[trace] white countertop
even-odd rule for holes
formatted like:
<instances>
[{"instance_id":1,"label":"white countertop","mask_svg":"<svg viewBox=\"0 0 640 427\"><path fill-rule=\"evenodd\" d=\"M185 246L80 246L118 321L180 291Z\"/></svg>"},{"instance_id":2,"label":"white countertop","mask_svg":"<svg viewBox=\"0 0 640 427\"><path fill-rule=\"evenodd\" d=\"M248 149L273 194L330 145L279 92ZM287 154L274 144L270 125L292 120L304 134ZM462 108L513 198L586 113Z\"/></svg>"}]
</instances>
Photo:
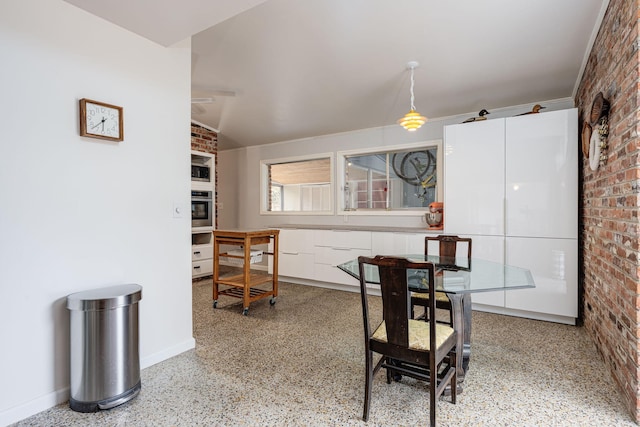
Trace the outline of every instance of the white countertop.
<instances>
[{"instance_id":1,"label":"white countertop","mask_svg":"<svg viewBox=\"0 0 640 427\"><path fill-rule=\"evenodd\" d=\"M445 231L441 229L430 229L427 227L396 227L351 225L347 224L341 225L325 225L303 224L282 224L278 225L269 226L269 228L286 229L308 229L327 230L350 231L364 231L387 232L414 233L422 233L441 234Z\"/></svg>"}]
</instances>

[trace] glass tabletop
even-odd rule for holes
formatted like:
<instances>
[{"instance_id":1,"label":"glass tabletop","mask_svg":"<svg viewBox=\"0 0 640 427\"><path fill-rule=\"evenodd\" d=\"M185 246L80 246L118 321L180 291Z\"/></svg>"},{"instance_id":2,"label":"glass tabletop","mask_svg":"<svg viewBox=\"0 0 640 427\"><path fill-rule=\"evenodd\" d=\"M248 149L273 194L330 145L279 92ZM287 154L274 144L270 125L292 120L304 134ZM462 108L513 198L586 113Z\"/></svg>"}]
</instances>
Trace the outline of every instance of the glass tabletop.
<instances>
[{"instance_id":1,"label":"glass tabletop","mask_svg":"<svg viewBox=\"0 0 640 427\"><path fill-rule=\"evenodd\" d=\"M430 256L409 254L396 256L406 258L413 262L433 262L436 268L436 285L438 289L448 293L460 293L483 292L527 288L535 288L535 283L529 270L522 268L476 258L448 258L429 255ZM407 270L409 288L414 291L424 291L428 289L428 281L425 270ZM358 260L354 259L337 266L337 267L360 281ZM365 265L365 279L367 283L380 284L377 266Z\"/></svg>"}]
</instances>

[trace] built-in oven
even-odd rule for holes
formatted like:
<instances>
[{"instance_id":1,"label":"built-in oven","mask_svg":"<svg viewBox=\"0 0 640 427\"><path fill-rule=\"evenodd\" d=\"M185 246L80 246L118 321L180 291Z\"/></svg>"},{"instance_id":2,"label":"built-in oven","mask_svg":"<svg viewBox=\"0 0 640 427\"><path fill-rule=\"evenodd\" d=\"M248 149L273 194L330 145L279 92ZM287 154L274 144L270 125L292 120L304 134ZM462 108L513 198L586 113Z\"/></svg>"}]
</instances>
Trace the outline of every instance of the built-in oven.
<instances>
[{"instance_id":1,"label":"built-in oven","mask_svg":"<svg viewBox=\"0 0 640 427\"><path fill-rule=\"evenodd\" d=\"M197 191L193 190L191 194L192 227L208 227L213 225L213 206L212 191Z\"/></svg>"}]
</instances>

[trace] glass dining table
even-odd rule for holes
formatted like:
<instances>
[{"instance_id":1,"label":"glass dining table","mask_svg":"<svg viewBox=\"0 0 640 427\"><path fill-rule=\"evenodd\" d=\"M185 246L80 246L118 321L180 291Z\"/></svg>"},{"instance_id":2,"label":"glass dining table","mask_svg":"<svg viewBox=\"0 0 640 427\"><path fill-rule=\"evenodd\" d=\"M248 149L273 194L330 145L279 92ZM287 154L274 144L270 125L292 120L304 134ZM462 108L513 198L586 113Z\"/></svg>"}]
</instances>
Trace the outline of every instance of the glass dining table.
<instances>
[{"instance_id":1,"label":"glass dining table","mask_svg":"<svg viewBox=\"0 0 640 427\"><path fill-rule=\"evenodd\" d=\"M436 289L447 294L451 302L454 328L458 333L458 348L462 350L462 357L458 357L457 364L457 373L459 385L463 380L468 368L471 355L471 293L522 289L536 287L530 271L526 269L476 258L456 258L425 255L408 254L393 256L406 258L414 262L428 262L433 263L436 269L435 280ZM413 292L427 292L429 284L424 271L418 270L407 270L408 288ZM360 281L358 260L354 259L337 266L337 267ZM375 285L380 283L377 267L367 264L364 271L366 283Z\"/></svg>"}]
</instances>

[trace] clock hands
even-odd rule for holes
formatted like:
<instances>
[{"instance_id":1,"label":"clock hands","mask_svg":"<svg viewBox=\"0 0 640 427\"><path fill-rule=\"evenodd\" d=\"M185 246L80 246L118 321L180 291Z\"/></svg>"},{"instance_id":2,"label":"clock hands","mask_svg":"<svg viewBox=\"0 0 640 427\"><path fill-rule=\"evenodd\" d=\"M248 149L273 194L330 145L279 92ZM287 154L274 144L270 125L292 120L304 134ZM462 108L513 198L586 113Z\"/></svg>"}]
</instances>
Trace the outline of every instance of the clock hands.
<instances>
[{"instance_id":1,"label":"clock hands","mask_svg":"<svg viewBox=\"0 0 640 427\"><path fill-rule=\"evenodd\" d=\"M102 125L102 129L104 132L104 123L105 123L107 119L104 116L101 121L95 125L91 127L93 129L99 126L100 125Z\"/></svg>"}]
</instances>

